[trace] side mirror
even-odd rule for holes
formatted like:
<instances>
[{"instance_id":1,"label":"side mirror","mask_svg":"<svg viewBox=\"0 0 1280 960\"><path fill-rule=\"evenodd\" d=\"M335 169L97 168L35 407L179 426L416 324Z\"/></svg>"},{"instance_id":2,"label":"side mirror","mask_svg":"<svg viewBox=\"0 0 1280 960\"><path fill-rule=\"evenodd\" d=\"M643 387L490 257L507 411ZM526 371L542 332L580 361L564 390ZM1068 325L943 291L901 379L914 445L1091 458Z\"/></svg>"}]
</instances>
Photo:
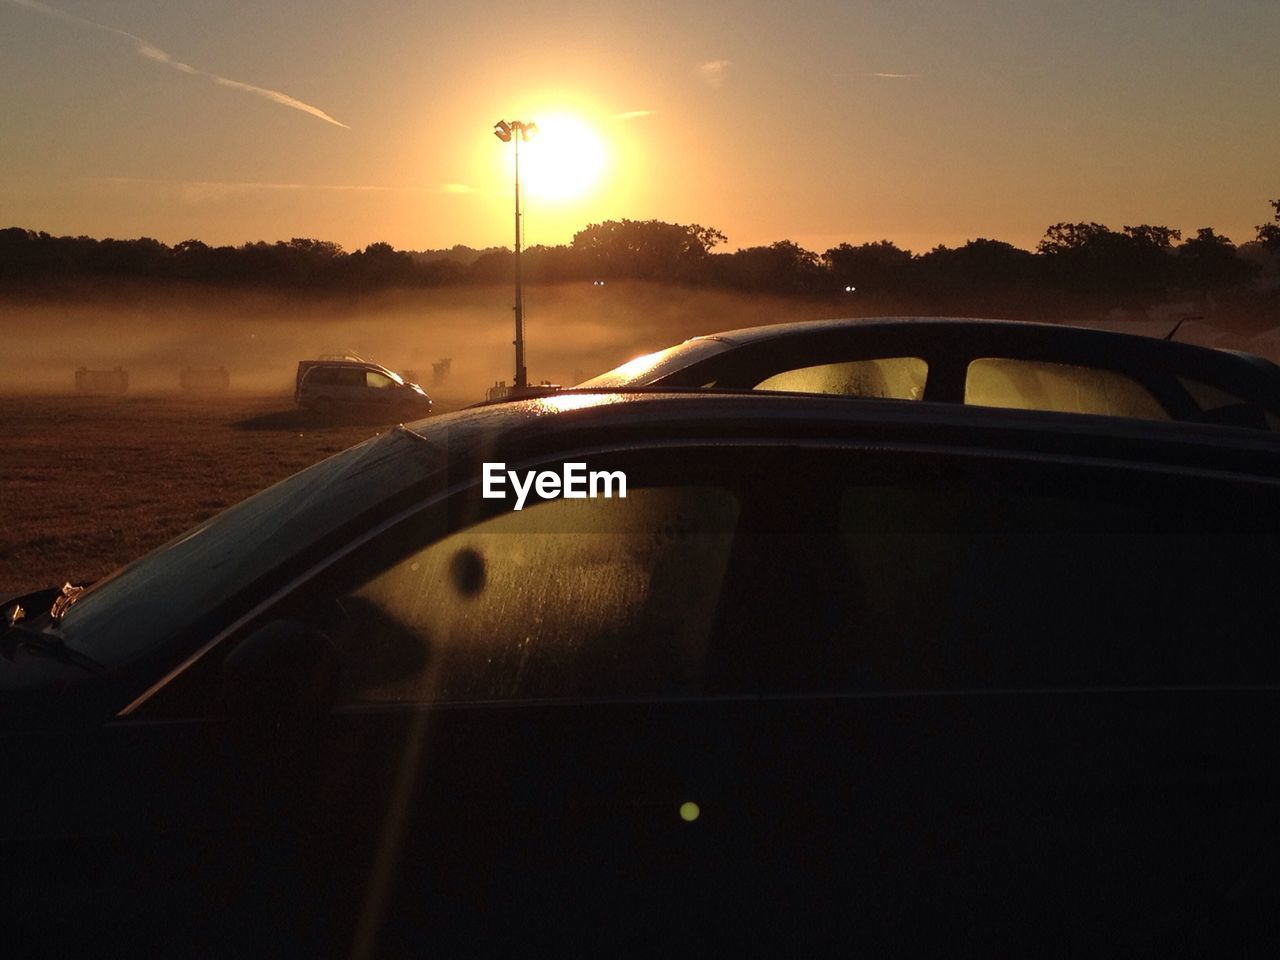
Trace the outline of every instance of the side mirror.
<instances>
[{"instance_id":1,"label":"side mirror","mask_svg":"<svg viewBox=\"0 0 1280 960\"><path fill-rule=\"evenodd\" d=\"M326 635L313 627L297 620L279 618L261 625L242 640L224 659L222 688L225 712L238 734L255 740L266 736L295 734L328 711L332 704L337 665L333 643Z\"/></svg>"}]
</instances>

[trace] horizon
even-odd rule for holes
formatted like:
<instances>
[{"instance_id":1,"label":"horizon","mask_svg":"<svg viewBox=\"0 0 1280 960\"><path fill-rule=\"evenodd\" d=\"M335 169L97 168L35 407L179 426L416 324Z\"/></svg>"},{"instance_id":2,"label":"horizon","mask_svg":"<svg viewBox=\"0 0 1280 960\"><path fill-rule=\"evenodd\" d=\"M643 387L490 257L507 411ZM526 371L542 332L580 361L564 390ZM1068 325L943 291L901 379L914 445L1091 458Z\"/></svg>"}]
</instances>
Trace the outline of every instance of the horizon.
<instances>
[{"instance_id":1,"label":"horizon","mask_svg":"<svg viewBox=\"0 0 1280 960\"><path fill-rule=\"evenodd\" d=\"M39 235L44 234L57 239L76 239L85 238L95 241L135 242L142 240L154 240L170 248L185 242L199 242L211 248L224 247L238 248L259 244L287 244L297 239L336 244L343 255L361 252L371 245L386 241L374 241L361 247L349 247L326 236L302 237L253 238L234 243L214 243L195 236L189 236L177 241L146 235L131 236L91 235L83 233L58 234L35 227L10 224L0 227L0 232L16 229ZM1040 256L1039 245L1054 225L1047 225L1039 240L1025 246L993 236L974 236L953 245L942 243L919 249L904 246L886 237L854 242L847 240L833 242L824 249L807 247L801 242L798 246L821 257L828 251L845 244L853 247L889 242L905 253L917 258L940 248L957 249L976 243L1005 243L1017 250ZM405 248L390 244L395 252L411 254L448 254L459 248L478 254L496 251L513 252L513 244L500 242L484 247L477 247L461 242L456 242L434 247ZM1171 228L1181 234L1173 240L1173 249L1195 238L1197 229L1206 228L1229 240L1236 249L1260 247L1263 243L1256 235L1269 218L1263 217L1264 223L1251 228L1254 235L1239 241L1208 223L1191 230ZM730 254L751 248L735 245L729 240L709 250L710 255ZM527 244L524 249L571 247L573 239L571 235L558 243ZM1115 234L1136 226L1158 226L1153 224L1125 224L1118 231L1110 224L1099 224ZM766 247L774 243L791 241L791 237L780 237L755 246ZM1088 224L1090 221L1062 221L1069 224ZM583 224L576 233L597 224ZM623 217L621 221L642 222ZM675 226L692 226L684 224L671 224Z\"/></svg>"},{"instance_id":2,"label":"horizon","mask_svg":"<svg viewBox=\"0 0 1280 960\"><path fill-rule=\"evenodd\" d=\"M665 0L639 10L615 0L592 5L435 5L429 11L386 2L356 9L328 0L306 6L231 1L211 9L187 0L0 0L0 205L7 221L57 235L156 239L170 245L195 237L215 247L314 236L356 251L379 241L405 251L512 246L511 149L491 136L498 119L536 121L546 134L521 149L526 244L560 246L584 225L620 219L712 224L728 237L725 252L787 240L813 251L886 239L916 253L987 237L1032 250L1048 225L1064 221L1168 225L1188 236L1208 225L1240 246L1250 241L1278 192L1273 158L1280 154L1280 105L1270 93L1269 50L1280 31L1280 5L1234 0L1208 8L1188 1L939 3L812 0L801 13L750 0L697 9Z\"/></svg>"}]
</instances>

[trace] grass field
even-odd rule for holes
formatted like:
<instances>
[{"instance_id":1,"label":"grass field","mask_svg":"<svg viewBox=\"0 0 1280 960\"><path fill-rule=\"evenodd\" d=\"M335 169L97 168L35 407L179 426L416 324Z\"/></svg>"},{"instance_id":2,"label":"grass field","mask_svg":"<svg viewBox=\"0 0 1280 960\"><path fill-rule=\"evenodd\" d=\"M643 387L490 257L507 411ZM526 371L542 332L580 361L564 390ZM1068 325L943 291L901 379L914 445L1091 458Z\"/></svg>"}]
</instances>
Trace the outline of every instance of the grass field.
<instances>
[{"instance_id":1,"label":"grass field","mask_svg":"<svg viewBox=\"0 0 1280 960\"><path fill-rule=\"evenodd\" d=\"M0 597L30 589L98 578L247 496L315 462L388 428L382 424L321 424L293 406L290 396L230 393L198 396L176 394L105 396L60 395L0 396L3 454L0 460Z\"/></svg>"}]
</instances>

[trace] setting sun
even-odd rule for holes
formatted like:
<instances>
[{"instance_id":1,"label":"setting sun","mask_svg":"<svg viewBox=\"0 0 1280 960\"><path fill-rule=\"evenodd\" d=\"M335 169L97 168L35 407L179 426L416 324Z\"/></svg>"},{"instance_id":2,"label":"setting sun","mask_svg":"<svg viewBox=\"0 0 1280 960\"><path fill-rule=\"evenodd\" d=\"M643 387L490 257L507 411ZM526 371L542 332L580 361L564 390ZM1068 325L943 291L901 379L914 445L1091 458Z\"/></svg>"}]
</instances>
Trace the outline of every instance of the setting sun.
<instances>
[{"instance_id":1,"label":"setting sun","mask_svg":"<svg viewBox=\"0 0 1280 960\"><path fill-rule=\"evenodd\" d=\"M535 138L521 146L521 186L533 196L551 200L570 200L582 196L598 181L605 165L605 148L597 134L578 118L570 115L553 115L537 119L538 132Z\"/></svg>"}]
</instances>

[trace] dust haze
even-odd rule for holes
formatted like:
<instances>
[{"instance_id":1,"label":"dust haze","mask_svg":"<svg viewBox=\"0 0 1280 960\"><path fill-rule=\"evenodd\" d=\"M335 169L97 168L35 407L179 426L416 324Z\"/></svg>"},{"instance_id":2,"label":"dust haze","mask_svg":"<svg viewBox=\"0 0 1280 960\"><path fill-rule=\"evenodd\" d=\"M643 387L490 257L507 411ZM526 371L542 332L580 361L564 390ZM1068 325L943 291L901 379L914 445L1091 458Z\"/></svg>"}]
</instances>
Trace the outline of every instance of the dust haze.
<instances>
[{"instance_id":1,"label":"dust haze","mask_svg":"<svg viewBox=\"0 0 1280 960\"><path fill-rule=\"evenodd\" d=\"M391 291L364 297L325 298L268 291L148 287L52 301L0 301L0 324L7 337L6 361L0 369L0 393L73 393L77 368L127 370L130 393L177 391L182 369L227 368L233 390L292 394L297 361L325 354L355 353L401 372L411 371L433 397L465 403L478 401L495 381L511 382L513 371L513 311L510 285L476 286ZM701 334L743 326L837 315L832 304L631 282L611 282L604 286L578 283L525 288L526 358L530 381L569 385L607 370L629 358ZM433 384L432 365L448 357L448 376Z\"/></svg>"},{"instance_id":2,"label":"dust haze","mask_svg":"<svg viewBox=\"0 0 1280 960\"><path fill-rule=\"evenodd\" d=\"M279 394L286 403L293 387L297 361L325 354L354 353L413 376L443 405L461 405L482 399L488 386L512 379L513 296L509 284L387 291L372 295L335 297L233 288L147 285L81 293L56 300L0 300L0 327L6 335L6 361L0 368L0 393L73 393L77 368L127 370L130 393L178 391L182 369L227 368L232 390ZM528 286L524 295L529 381L572 385L633 357L701 334L757 324L841 316L895 313L894 305L858 300L799 299L639 282L611 282L601 287L588 283ZM1191 320L1180 329L1177 339L1256 353L1280 361L1280 330L1258 333L1232 329L1230 324ZM1160 336L1173 324L1159 319L1090 324ZM448 376L434 381L432 364L450 359Z\"/></svg>"}]
</instances>

